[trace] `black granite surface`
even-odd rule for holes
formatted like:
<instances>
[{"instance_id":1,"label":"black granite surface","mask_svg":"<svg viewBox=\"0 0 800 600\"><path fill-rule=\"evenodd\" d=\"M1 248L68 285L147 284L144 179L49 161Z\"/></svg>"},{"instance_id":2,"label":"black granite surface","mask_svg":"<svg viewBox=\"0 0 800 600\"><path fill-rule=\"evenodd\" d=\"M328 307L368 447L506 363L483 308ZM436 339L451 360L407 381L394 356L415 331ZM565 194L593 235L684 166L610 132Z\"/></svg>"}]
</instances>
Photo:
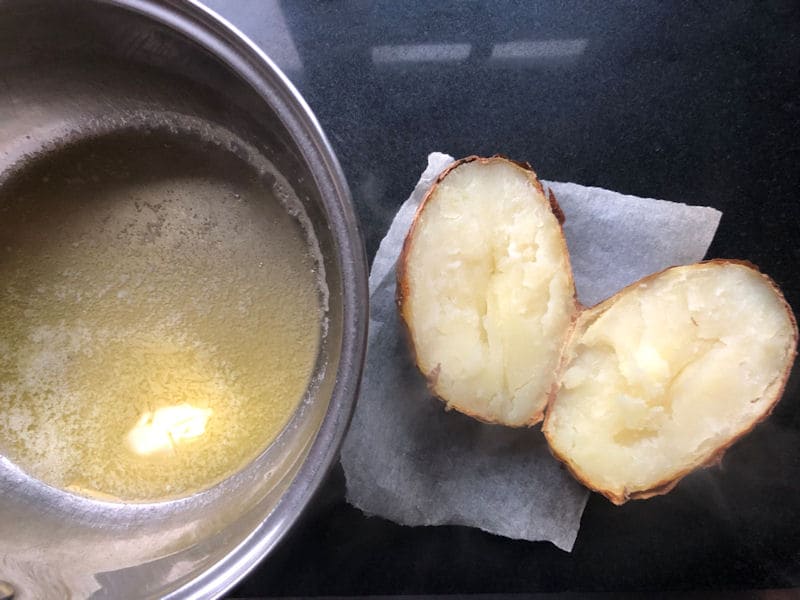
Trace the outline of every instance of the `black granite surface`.
<instances>
[{"instance_id":1,"label":"black granite surface","mask_svg":"<svg viewBox=\"0 0 800 600\"><path fill-rule=\"evenodd\" d=\"M716 207L725 213L708 256L750 259L780 283L791 305L800 310L800 4L794 0L665 2L639 1L593 2L297 2L286 0L216 0L208 2L252 37L286 70L319 118L347 174L371 259L397 207L407 196L433 149L458 155L502 153L532 163L543 178L595 185L627 193ZM690 475L668 496L616 507L598 495L591 496L573 553L565 553L548 544L513 541L462 527L404 528L378 518L368 518L345 503L342 469L335 469L308 510L273 555L232 592L234 596L680 590L800 587L800 371L797 366L774 415L728 453L721 466Z\"/></svg>"}]
</instances>

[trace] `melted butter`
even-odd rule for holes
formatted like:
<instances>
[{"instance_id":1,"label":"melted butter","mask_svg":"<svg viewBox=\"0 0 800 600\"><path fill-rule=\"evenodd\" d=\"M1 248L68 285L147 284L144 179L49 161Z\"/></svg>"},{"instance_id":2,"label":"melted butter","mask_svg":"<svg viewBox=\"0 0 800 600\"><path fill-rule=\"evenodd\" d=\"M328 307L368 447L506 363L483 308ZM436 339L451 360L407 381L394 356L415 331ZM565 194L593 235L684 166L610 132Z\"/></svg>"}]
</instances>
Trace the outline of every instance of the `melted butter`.
<instances>
[{"instance_id":1,"label":"melted butter","mask_svg":"<svg viewBox=\"0 0 800 600\"><path fill-rule=\"evenodd\" d=\"M92 143L30 168L22 178L7 185L0 200L0 452L28 473L52 486L106 499L149 501L185 496L218 483L257 456L280 432L302 399L318 356L321 324L320 292L307 234L244 164L214 149L156 139L119 138Z\"/></svg>"}]
</instances>

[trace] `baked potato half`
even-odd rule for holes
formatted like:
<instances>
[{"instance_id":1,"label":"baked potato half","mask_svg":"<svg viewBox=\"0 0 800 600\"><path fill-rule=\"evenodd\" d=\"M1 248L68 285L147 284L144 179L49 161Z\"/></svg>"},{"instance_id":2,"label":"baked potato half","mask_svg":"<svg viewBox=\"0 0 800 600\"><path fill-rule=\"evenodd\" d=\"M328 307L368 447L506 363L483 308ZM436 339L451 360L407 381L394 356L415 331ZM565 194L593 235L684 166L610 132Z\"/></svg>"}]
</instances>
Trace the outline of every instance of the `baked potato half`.
<instances>
[{"instance_id":1,"label":"baked potato half","mask_svg":"<svg viewBox=\"0 0 800 600\"><path fill-rule=\"evenodd\" d=\"M693 469L717 462L728 447L768 416L781 396L795 357L798 333L793 313L774 282L749 264L732 261L713 261L671 268L637 282L579 316L564 351L558 389L549 406L543 430L552 451L584 485L607 496L614 503L666 493Z\"/></svg>"},{"instance_id":2,"label":"baked potato half","mask_svg":"<svg viewBox=\"0 0 800 600\"><path fill-rule=\"evenodd\" d=\"M574 284L558 206L554 197L547 198L532 168L500 157L480 158L472 156L455 162L437 178L420 205L398 261L397 301L419 369L428 379L431 390L449 407L486 422L515 426L531 425L541 421L556 379L562 347L577 311Z\"/></svg>"}]
</instances>

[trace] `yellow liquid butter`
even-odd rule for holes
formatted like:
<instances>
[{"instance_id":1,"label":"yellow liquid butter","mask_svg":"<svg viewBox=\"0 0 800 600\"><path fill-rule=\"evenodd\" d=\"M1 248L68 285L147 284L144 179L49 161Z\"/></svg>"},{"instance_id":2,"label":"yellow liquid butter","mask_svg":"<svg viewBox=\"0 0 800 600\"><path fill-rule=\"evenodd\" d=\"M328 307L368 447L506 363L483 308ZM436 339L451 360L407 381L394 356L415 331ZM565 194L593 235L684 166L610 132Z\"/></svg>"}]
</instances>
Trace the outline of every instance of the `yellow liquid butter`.
<instances>
[{"instance_id":1,"label":"yellow liquid butter","mask_svg":"<svg viewBox=\"0 0 800 600\"><path fill-rule=\"evenodd\" d=\"M0 453L32 476L52 486L91 496L128 501L152 501L189 495L220 481L252 460L275 438L302 400L318 356L322 315L316 258L308 234L249 167L221 151L192 144L128 136L87 143L27 169L23 175L5 185L0 198Z\"/></svg>"}]
</instances>

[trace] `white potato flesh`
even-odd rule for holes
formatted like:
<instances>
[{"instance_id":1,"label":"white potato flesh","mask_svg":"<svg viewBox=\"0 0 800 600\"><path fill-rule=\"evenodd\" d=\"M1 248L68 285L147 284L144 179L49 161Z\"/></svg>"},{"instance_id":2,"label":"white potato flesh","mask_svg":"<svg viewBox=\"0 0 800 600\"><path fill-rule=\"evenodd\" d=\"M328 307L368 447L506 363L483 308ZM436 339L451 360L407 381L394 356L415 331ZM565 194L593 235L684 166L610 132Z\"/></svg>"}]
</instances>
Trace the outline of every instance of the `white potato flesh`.
<instances>
[{"instance_id":1,"label":"white potato flesh","mask_svg":"<svg viewBox=\"0 0 800 600\"><path fill-rule=\"evenodd\" d=\"M794 356L797 334L790 309L770 280L752 268L736 263L714 262L670 269L635 285L580 317L565 354L561 386L551 406L544 429L552 448L587 485L602 492L618 503L633 495L667 484L710 459L768 414L780 394Z\"/></svg>"},{"instance_id":2,"label":"white potato flesh","mask_svg":"<svg viewBox=\"0 0 800 600\"><path fill-rule=\"evenodd\" d=\"M407 245L404 267L401 271L401 310L411 334L419 368L432 380L434 392L451 407L486 421L516 426L539 422L555 380L560 352L576 310L570 266L561 227L532 173L502 158L468 161L451 170L437 185L419 214Z\"/></svg>"}]
</instances>

